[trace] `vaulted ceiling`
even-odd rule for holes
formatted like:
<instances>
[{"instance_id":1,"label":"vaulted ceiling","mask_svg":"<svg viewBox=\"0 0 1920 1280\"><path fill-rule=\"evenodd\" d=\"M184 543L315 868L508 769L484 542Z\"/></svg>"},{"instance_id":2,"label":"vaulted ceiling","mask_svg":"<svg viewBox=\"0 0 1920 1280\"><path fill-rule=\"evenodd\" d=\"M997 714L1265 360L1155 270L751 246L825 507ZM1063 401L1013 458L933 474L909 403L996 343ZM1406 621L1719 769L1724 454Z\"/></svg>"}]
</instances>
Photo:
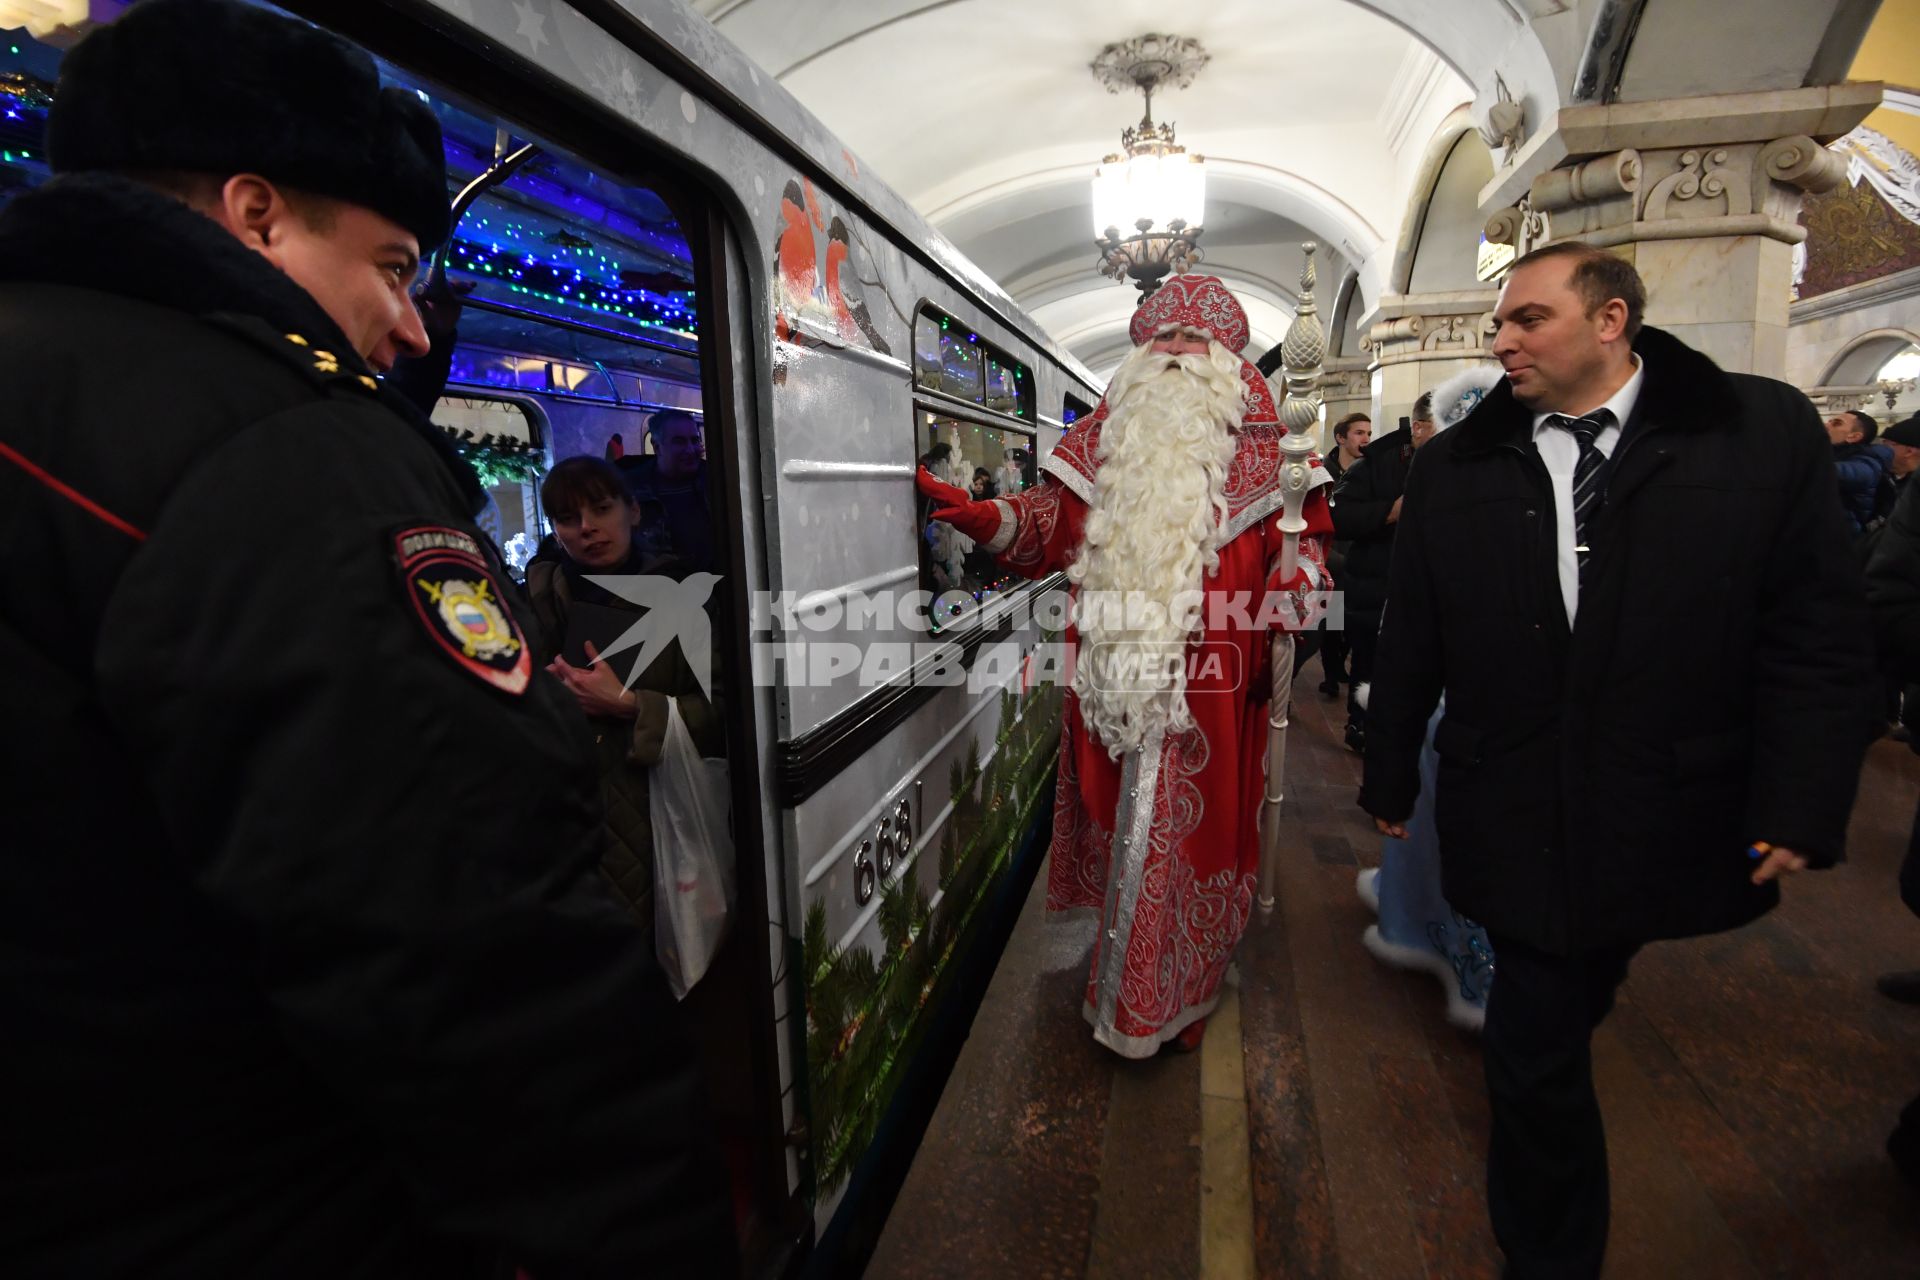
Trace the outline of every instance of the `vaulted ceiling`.
<instances>
[{"instance_id":1,"label":"vaulted ceiling","mask_svg":"<svg viewBox=\"0 0 1920 1280\"><path fill-rule=\"evenodd\" d=\"M1883 0L1752 0L1733 10L1714 0L1215 0L1187 7L1133 0L689 0L781 84L1095 372L1106 374L1122 355L1134 290L1097 275L1089 190L1092 169L1141 113L1138 95L1112 96L1091 76L1090 63L1105 45L1155 31L1198 38L1212 58L1191 87L1156 96L1154 118L1176 122L1181 143L1209 159L1204 268L1225 277L1248 304L1255 354L1279 340L1296 307L1302 239L1321 244L1319 299L1323 316L1347 277L1357 275L1360 315L1402 274L1424 218L1411 216L1468 119L1482 122L1501 85L1524 107L1528 133L1540 132L1564 103L1644 100L1840 81ZM1454 224L1469 241L1481 220L1476 199L1462 190ZM1885 8L1910 12L1920 0L1884 0Z\"/></svg>"},{"instance_id":2,"label":"vaulted ceiling","mask_svg":"<svg viewBox=\"0 0 1920 1280\"><path fill-rule=\"evenodd\" d=\"M867 168L887 181L1091 368L1104 375L1124 355L1126 322L1137 297L1132 287L1098 276L1088 187L1093 168L1142 112L1139 94L1110 95L1088 69L1105 44L1161 29L1198 39L1212 57L1191 88L1157 95L1153 115L1176 122L1181 143L1208 158L1209 193L1203 268L1225 277L1248 304L1255 354L1279 340L1297 305L1303 239L1321 244L1319 300L1325 314L1343 276L1391 255L1411 174L1436 123L1473 95L1469 86L1413 35L1367 9L1328 0L1222 0L1177 12L1143 0L1046 0L1044 23L1031 0L696 0L695 6L843 139Z\"/></svg>"}]
</instances>

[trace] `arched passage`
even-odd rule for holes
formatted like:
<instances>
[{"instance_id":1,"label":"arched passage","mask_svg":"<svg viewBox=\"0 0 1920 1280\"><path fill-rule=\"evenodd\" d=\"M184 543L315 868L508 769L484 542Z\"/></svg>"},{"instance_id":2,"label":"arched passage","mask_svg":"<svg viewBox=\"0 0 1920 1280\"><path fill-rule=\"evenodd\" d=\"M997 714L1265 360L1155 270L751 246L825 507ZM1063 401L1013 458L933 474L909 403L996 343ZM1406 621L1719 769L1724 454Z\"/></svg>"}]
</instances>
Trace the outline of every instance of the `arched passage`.
<instances>
[{"instance_id":1,"label":"arched passage","mask_svg":"<svg viewBox=\"0 0 1920 1280\"><path fill-rule=\"evenodd\" d=\"M1824 386L1863 386L1872 383L1890 360L1908 350L1920 349L1920 334L1904 328L1887 328L1873 330L1854 339L1831 360L1817 385Z\"/></svg>"}]
</instances>

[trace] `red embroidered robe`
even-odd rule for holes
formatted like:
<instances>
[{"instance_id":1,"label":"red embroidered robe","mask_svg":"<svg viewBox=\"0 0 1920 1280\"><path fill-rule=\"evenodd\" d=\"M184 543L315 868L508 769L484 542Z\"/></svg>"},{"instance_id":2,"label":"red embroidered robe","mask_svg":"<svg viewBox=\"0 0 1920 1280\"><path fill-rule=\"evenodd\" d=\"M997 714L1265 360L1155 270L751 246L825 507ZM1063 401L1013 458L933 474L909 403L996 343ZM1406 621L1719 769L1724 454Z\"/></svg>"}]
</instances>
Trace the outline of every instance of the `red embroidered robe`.
<instances>
[{"instance_id":1,"label":"red embroidered robe","mask_svg":"<svg viewBox=\"0 0 1920 1280\"><path fill-rule=\"evenodd\" d=\"M1083 1008L1098 1041L1127 1057L1144 1057L1210 1010L1253 907L1259 856L1258 816L1264 790L1271 633L1236 618L1209 618L1200 643L1222 663L1191 663L1187 699L1195 727L1157 737L1117 760L1088 732L1071 688L1066 695L1047 892L1050 913L1095 913L1100 921ZM1202 584L1210 602L1219 593L1246 593L1246 620L1258 619L1265 588L1282 549L1279 427L1266 383L1249 364L1242 371L1249 388L1246 418L1226 484L1230 536L1221 548L1219 566ZM1036 578L1064 568L1081 550L1098 464L1094 455L1105 405L1042 460L1043 483L998 503L1002 524L985 548L1014 572ZM1332 479L1315 458L1299 558L1310 589L1328 589L1324 550L1332 528L1326 497Z\"/></svg>"}]
</instances>

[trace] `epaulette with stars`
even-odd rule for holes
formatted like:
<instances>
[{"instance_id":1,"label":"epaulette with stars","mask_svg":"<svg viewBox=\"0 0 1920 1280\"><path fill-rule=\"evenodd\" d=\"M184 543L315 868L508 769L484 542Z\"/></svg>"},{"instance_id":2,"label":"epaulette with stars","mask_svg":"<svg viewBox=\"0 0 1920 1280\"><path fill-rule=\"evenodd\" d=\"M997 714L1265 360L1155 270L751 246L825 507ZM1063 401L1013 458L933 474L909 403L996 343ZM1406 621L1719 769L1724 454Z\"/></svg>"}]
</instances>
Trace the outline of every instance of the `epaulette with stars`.
<instances>
[{"instance_id":1,"label":"epaulette with stars","mask_svg":"<svg viewBox=\"0 0 1920 1280\"><path fill-rule=\"evenodd\" d=\"M208 321L243 338L301 372L316 384L329 391L362 391L377 396L382 386L352 352L340 353L317 345L314 340L298 332L284 332L256 316L220 313L203 317Z\"/></svg>"}]
</instances>

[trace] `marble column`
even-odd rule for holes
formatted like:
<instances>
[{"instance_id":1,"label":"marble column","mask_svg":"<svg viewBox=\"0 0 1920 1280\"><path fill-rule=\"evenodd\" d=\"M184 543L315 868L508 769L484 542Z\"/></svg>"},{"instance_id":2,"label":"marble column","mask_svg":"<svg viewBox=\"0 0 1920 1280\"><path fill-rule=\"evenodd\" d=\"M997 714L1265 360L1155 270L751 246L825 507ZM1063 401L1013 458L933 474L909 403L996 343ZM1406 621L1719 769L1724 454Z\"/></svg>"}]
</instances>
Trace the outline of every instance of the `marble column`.
<instances>
[{"instance_id":1,"label":"marble column","mask_svg":"<svg viewBox=\"0 0 1920 1280\"><path fill-rule=\"evenodd\" d=\"M1501 173L1481 192L1488 240L1512 245L1519 253L1555 241L1577 240L1609 249L1635 264L1648 290L1647 319L1730 370L1781 375L1785 367L1794 248L1807 234L1796 220L1804 193L1831 190L1845 180L1846 161L1822 145L1850 130L1880 102L1880 85L1836 86L1561 109L1549 130L1528 142L1509 171Z\"/></svg>"},{"instance_id":2,"label":"marble column","mask_svg":"<svg viewBox=\"0 0 1920 1280\"><path fill-rule=\"evenodd\" d=\"M1492 316L1498 294L1492 288L1468 291L1384 296L1372 316L1362 345L1372 356L1369 366L1371 414L1376 438L1398 428L1399 417L1410 415L1414 401L1424 392L1466 368L1491 358Z\"/></svg>"}]
</instances>

